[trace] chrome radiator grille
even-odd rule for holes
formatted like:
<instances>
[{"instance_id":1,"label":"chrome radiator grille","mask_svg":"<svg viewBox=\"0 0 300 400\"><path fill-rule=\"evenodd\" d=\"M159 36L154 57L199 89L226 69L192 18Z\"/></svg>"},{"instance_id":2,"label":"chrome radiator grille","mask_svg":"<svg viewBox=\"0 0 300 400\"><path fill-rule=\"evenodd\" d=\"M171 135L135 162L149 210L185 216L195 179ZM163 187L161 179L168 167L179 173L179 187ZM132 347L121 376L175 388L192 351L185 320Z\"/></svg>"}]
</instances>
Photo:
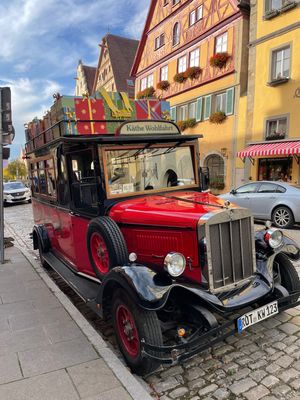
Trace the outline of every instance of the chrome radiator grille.
<instances>
[{"instance_id":1,"label":"chrome radiator grille","mask_svg":"<svg viewBox=\"0 0 300 400\"><path fill-rule=\"evenodd\" d=\"M253 222L252 218L248 210L240 209L229 209L213 215L206 223L207 256L210 290L214 292L231 289L245 282L248 278L252 276L256 269L255 260Z\"/></svg>"}]
</instances>

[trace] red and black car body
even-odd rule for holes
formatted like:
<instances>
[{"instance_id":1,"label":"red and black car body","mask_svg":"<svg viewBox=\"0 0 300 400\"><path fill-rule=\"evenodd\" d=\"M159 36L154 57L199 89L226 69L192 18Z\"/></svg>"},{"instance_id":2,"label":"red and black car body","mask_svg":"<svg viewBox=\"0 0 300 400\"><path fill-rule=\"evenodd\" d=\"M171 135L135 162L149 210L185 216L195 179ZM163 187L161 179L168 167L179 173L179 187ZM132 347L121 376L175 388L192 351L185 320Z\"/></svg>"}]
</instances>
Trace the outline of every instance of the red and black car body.
<instances>
[{"instance_id":1,"label":"red and black car body","mask_svg":"<svg viewBox=\"0 0 300 400\"><path fill-rule=\"evenodd\" d=\"M298 245L278 231L266 228L254 233L253 218L248 210L237 207L202 190L198 143L200 136L179 134L174 127L175 133L155 132L148 135L128 134L62 137L26 152L32 185L32 201L35 224L33 231L34 248L39 249L42 263L55 269L101 318L112 312L118 343L130 367L140 374L148 373L160 363L174 363L187 359L205 348L250 325L253 318L260 319L297 304L300 288L298 276L290 260L299 260L300 253ZM253 316L248 310L262 308L261 317ZM178 154L184 158L177 159Z\"/></svg>"}]
</instances>

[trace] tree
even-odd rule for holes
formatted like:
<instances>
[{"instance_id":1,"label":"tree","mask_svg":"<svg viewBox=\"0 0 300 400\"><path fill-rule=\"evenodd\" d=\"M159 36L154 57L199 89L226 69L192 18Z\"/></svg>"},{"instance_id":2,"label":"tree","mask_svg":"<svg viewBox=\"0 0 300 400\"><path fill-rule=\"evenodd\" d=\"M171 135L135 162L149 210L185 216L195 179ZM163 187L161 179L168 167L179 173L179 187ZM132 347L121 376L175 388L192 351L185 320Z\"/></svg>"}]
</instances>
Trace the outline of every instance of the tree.
<instances>
[{"instance_id":1,"label":"tree","mask_svg":"<svg viewBox=\"0 0 300 400\"><path fill-rule=\"evenodd\" d=\"M18 159L16 159L8 164L7 168L7 174L10 178L11 179L26 179L27 175L27 171L26 166L23 162Z\"/></svg>"}]
</instances>

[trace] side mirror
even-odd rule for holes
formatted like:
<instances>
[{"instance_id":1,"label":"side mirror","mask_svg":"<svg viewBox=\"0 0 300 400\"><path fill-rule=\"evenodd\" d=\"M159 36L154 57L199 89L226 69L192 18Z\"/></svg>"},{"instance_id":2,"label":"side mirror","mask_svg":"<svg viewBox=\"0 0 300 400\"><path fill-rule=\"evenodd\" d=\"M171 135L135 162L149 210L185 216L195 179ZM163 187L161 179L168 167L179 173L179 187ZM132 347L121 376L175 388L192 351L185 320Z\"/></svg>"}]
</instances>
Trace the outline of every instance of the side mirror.
<instances>
[{"instance_id":1,"label":"side mirror","mask_svg":"<svg viewBox=\"0 0 300 400\"><path fill-rule=\"evenodd\" d=\"M231 194L235 195L237 192L235 189L233 189L230 191L230 195Z\"/></svg>"}]
</instances>

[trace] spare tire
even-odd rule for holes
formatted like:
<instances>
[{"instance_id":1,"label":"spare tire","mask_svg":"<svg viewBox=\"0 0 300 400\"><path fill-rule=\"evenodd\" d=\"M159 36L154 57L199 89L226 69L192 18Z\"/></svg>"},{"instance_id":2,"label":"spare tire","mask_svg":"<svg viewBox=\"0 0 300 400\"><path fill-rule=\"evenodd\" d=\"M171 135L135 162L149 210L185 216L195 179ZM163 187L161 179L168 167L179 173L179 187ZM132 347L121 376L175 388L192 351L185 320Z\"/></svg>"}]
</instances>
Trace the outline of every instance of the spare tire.
<instances>
[{"instance_id":1,"label":"spare tire","mask_svg":"<svg viewBox=\"0 0 300 400\"><path fill-rule=\"evenodd\" d=\"M128 251L122 232L116 223L109 217L105 216L93 219L89 224L87 232L87 246L89 259L92 267L97 277L101 280L109 271L109 270L116 266L122 266L128 262Z\"/></svg>"}]
</instances>

